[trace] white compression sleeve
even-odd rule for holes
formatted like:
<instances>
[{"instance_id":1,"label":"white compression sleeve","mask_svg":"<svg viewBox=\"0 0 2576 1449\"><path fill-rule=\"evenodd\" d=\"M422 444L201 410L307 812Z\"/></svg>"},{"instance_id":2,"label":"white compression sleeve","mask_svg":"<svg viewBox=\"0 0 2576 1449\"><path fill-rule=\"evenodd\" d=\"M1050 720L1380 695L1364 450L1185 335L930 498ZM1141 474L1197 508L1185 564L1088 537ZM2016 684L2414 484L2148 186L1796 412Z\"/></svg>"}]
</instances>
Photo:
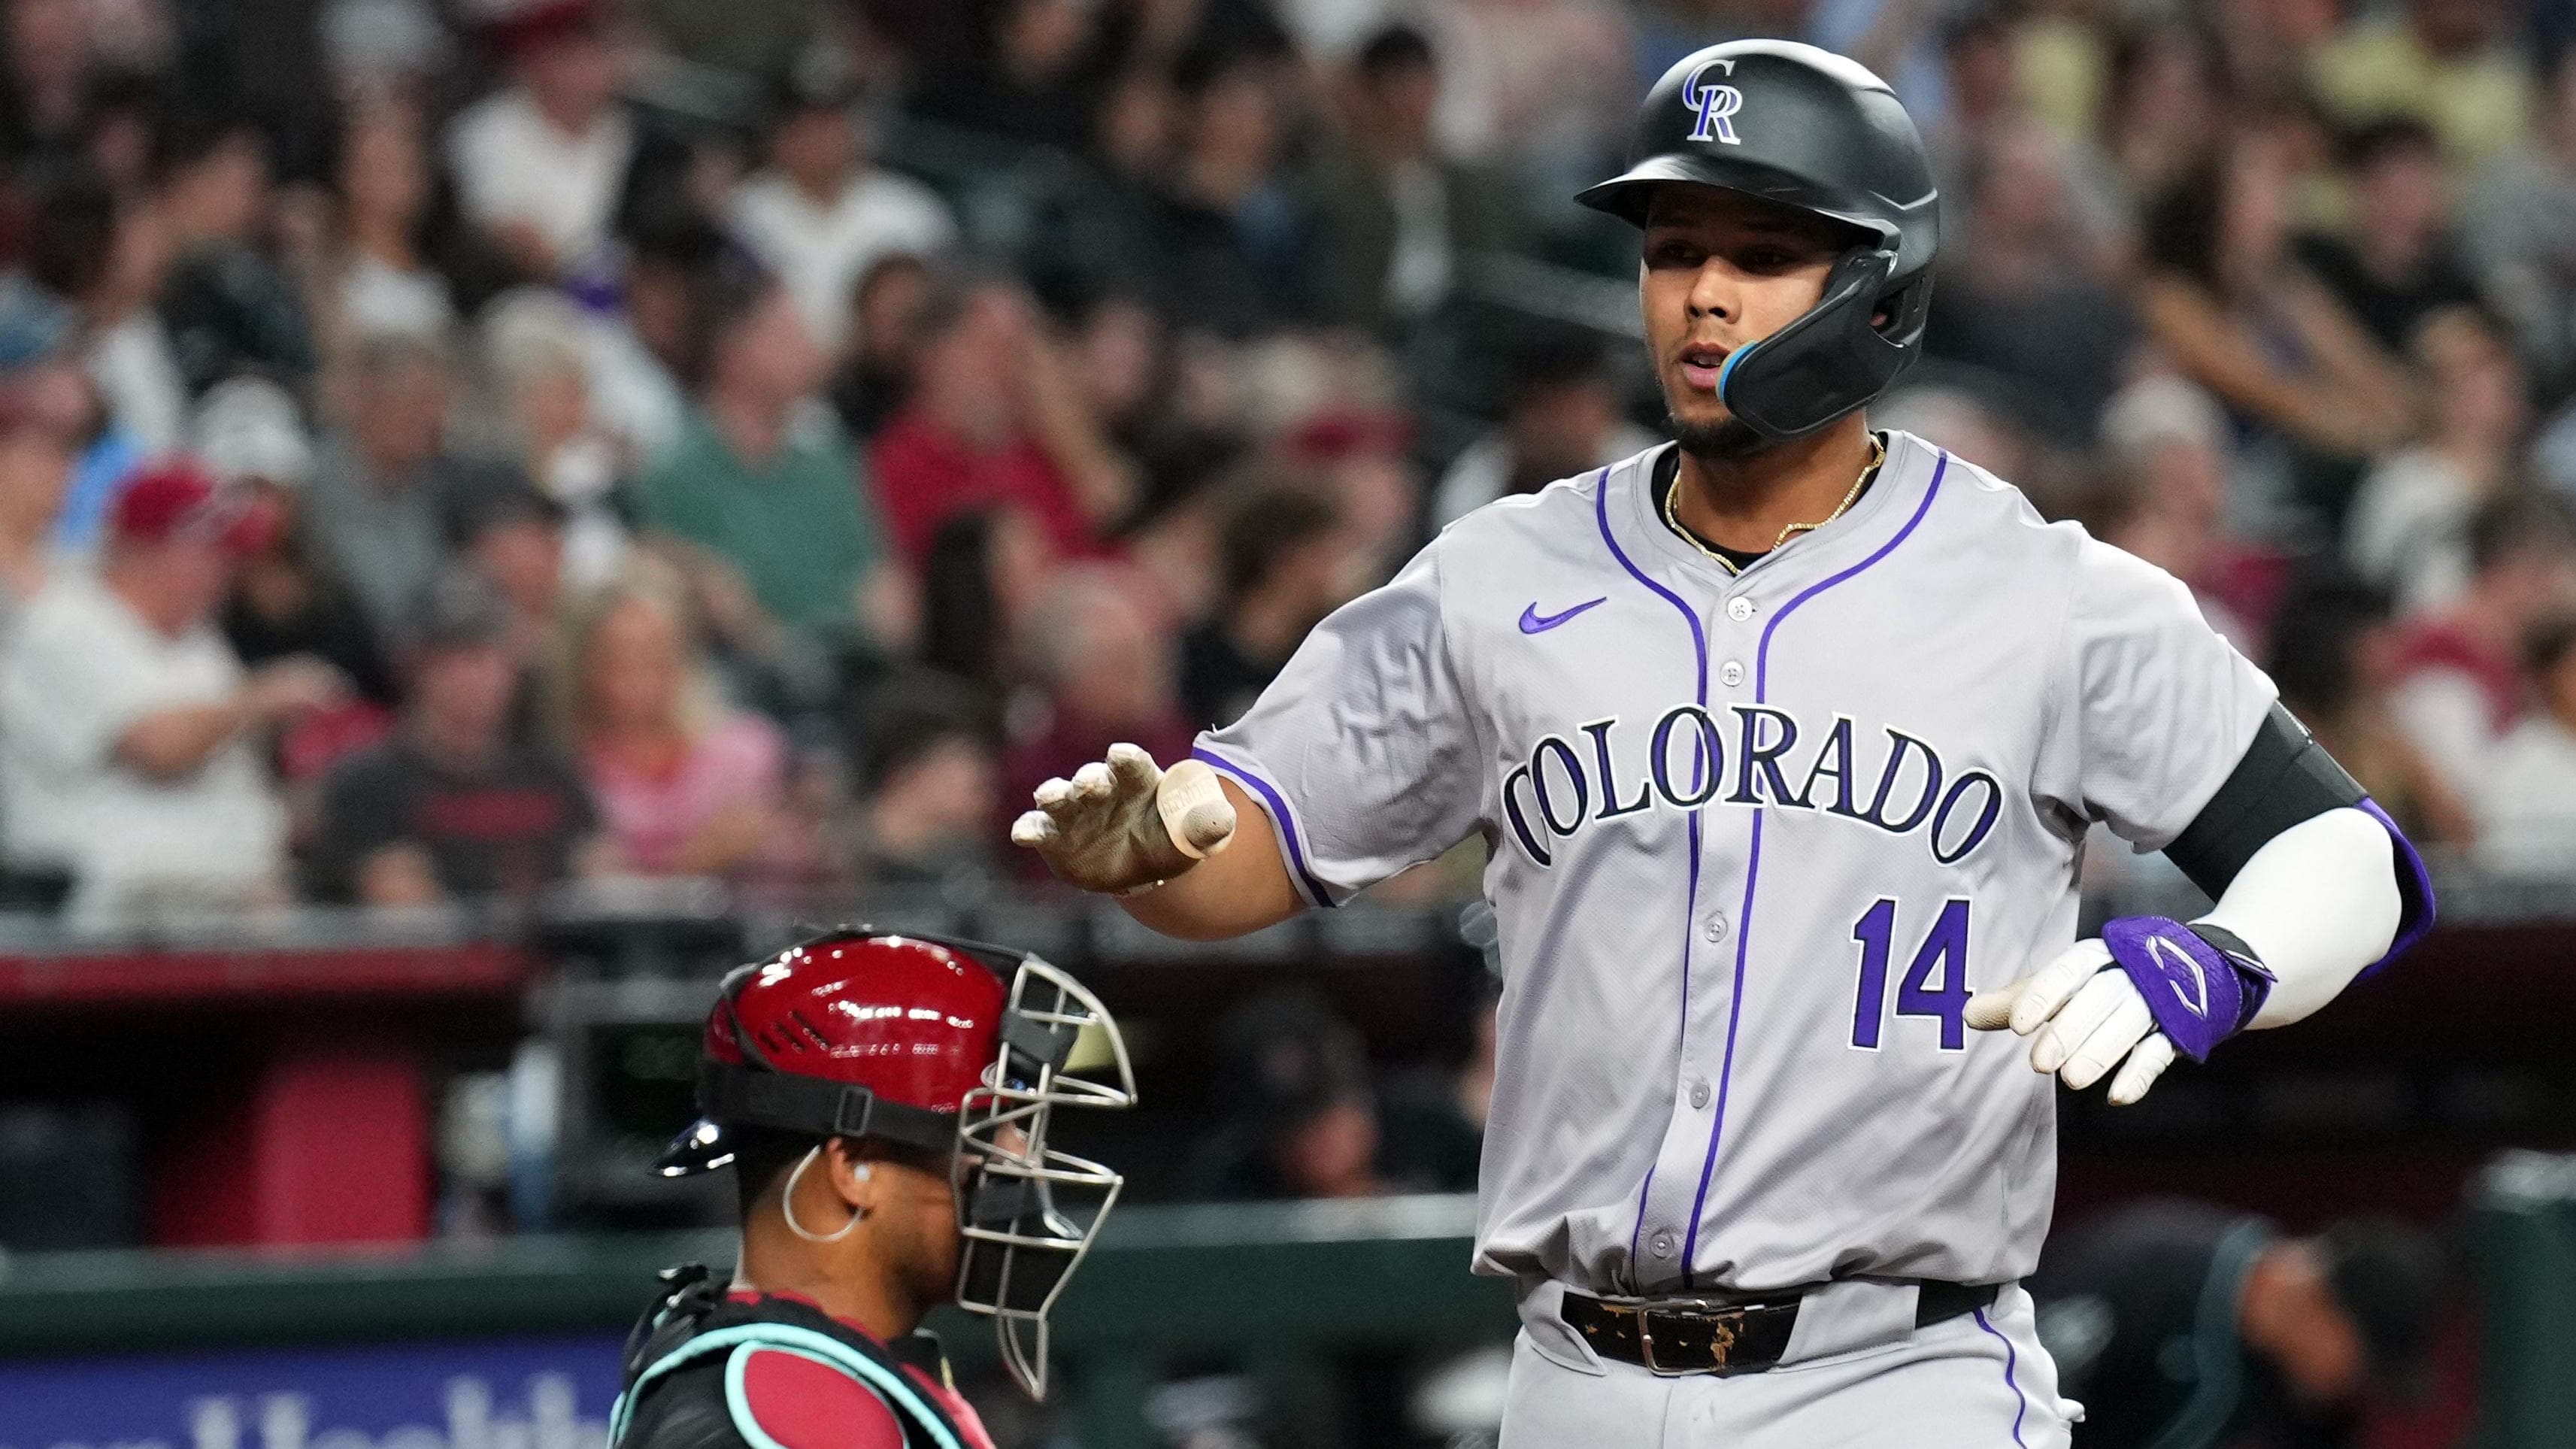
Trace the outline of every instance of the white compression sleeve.
<instances>
[{"instance_id":1,"label":"white compression sleeve","mask_svg":"<svg viewBox=\"0 0 2576 1449\"><path fill-rule=\"evenodd\" d=\"M2255 852L2211 910L2198 919L2238 935L2274 973L2277 983L2250 1027L2261 1029L2297 1022L2320 1008L2391 947L2405 907L2394 874L2394 844L2385 825L2359 808L2329 810L2280 833Z\"/></svg>"}]
</instances>

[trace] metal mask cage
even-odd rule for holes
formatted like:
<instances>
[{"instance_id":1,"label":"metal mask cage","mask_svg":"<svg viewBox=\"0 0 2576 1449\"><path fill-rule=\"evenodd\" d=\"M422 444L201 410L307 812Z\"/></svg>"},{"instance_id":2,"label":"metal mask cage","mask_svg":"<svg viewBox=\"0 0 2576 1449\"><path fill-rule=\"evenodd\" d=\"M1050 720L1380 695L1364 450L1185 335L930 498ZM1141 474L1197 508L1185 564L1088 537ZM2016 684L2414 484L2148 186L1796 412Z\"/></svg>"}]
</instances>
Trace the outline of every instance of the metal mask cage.
<instances>
[{"instance_id":1,"label":"metal mask cage","mask_svg":"<svg viewBox=\"0 0 2576 1449\"><path fill-rule=\"evenodd\" d=\"M968 1091L959 1109L956 1193L962 1239L956 1301L964 1310L993 1318L1005 1364L1027 1393L1042 1399L1046 1390L1050 1311L1088 1250L1124 1184L1122 1175L1097 1162L1047 1146L1053 1111L1060 1106L1112 1109L1133 1106L1136 1094L1129 1055L1114 1020L1087 989L1044 960L1023 954L1012 982L999 1051L983 1085ZM1078 1037L1092 1030L1109 1053L1110 1080L1079 1076L1067 1069Z\"/></svg>"}]
</instances>

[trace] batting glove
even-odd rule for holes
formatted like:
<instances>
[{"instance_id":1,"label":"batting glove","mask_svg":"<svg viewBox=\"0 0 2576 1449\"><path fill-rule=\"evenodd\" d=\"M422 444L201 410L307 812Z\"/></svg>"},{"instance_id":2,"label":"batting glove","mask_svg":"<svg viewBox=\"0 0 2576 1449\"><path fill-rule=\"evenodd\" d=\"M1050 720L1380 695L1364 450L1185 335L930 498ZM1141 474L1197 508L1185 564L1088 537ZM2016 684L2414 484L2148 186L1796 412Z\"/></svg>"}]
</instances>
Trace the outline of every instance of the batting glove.
<instances>
[{"instance_id":1,"label":"batting glove","mask_svg":"<svg viewBox=\"0 0 2576 1449\"><path fill-rule=\"evenodd\" d=\"M2274 977L2242 942L2214 927L2195 927L2164 917L2126 917L2107 922L2102 938L2078 942L2035 975L1970 999L1966 1023L1987 1031L2009 1026L2017 1035L2032 1036L2031 1065L2080 1091L2119 1065L2108 1091L2109 1102L2124 1106L2140 1099L2179 1053L2203 1062L2213 1047L2251 1022L2269 996Z\"/></svg>"},{"instance_id":2,"label":"batting glove","mask_svg":"<svg viewBox=\"0 0 2576 1449\"><path fill-rule=\"evenodd\" d=\"M1105 760L1085 765L1069 779L1051 777L1034 791L1035 808L1018 817L1010 832L1014 843L1036 850L1060 879L1086 890L1128 895L1164 883L1231 842L1237 815L1212 769L1199 760L1183 760L1166 772L1141 747L1124 743L1111 746Z\"/></svg>"}]
</instances>

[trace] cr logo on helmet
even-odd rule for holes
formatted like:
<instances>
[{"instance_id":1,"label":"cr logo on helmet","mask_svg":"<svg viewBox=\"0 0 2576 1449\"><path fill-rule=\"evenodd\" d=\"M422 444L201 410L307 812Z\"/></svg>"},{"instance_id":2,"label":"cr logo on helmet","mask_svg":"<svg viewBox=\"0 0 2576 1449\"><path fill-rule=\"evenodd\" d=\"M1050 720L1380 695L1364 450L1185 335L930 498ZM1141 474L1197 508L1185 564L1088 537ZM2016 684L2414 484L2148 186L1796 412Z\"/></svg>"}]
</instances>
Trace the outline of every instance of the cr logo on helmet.
<instances>
[{"instance_id":1,"label":"cr logo on helmet","mask_svg":"<svg viewBox=\"0 0 2576 1449\"><path fill-rule=\"evenodd\" d=\"M1734 65L1732 58L1713 58L1693 71L1681 89L1681 100L1697 115L1697 123L1687 139L1697 142L1715 141L1731 145L1741 144L1730 118L1741 108L1743 95L1735 86L1720 83L1702 84L1702 78L1712 67L1731 75Z\"/></svg>"}]
</instances>

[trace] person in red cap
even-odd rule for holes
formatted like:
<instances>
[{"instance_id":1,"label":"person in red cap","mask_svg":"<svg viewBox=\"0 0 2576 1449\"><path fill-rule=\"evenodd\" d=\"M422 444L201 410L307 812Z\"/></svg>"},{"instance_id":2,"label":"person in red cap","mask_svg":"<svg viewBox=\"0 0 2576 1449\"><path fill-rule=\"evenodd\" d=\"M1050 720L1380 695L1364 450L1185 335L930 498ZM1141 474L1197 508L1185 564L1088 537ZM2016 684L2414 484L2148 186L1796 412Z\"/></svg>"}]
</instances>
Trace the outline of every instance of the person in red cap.
<instances>
[{"instance_id":1,"label":"person in red cap","mask_svg":"<svg viewBox=\"0 0 2576 1449\"><path fill-rule=\"evenodd\" d=\"M0 783L10 867L21 875L68 875L76 913L112 912L153 902L218 906L270 898L281 881L285 823L256 740L263 730L304 710L337 703L348 688L338 671L310 657L289 657L247 674L212 622L238 558L265 543L275 520L246 494L222 489L193 462L174 458L140 470L112 504L108 537L97 571L61 570L31 604L0 668Z\"/></svg>"},{"instance_id":2,"label":"person in red cap","mask_svg":"<svg viewBox=\"0 0 2576 1449\"><path fill-rule=\"evenodd\" d=\"M445 144L463 210L527 279L544 281L600 261L639 144L634 128L618 101L632 61L607 0L529 0L504 6L487 24L486 38L506 64L513 83L463 110L450 125Z\"/></svg>"},{"instance_id":3,"label":"person in red cap","mask_svg":"<svg viewBox=\"0 0 2576 1449\"><path fill-rule=\"evenodd\" d=\"M609 1440L618 1449L703 1449L787 1445L806 1449L991 1449L977 1414L954 1389L937 1342L918 1328L928 1310L946 1301L995 1320L1005 1365L1034 1398L1046 1391L1047 1315L1118 1194L1120 1175L1047 1145L1056 1108L1132 1106L1133 1076L1116 1025L1091 993L1041 958L1003 948L857 927L830 932L728 976L707 1024L697 1098L704 1117L672 1142L658 1167L668 1177L732 1166L742 1219L740 1254L729 1284L693 1263L663 1273L664 1291L632 1336ZM1106 1068L1098 1077L1074 1073L1077 1058Z\"/></svg>"}]
</instances>

